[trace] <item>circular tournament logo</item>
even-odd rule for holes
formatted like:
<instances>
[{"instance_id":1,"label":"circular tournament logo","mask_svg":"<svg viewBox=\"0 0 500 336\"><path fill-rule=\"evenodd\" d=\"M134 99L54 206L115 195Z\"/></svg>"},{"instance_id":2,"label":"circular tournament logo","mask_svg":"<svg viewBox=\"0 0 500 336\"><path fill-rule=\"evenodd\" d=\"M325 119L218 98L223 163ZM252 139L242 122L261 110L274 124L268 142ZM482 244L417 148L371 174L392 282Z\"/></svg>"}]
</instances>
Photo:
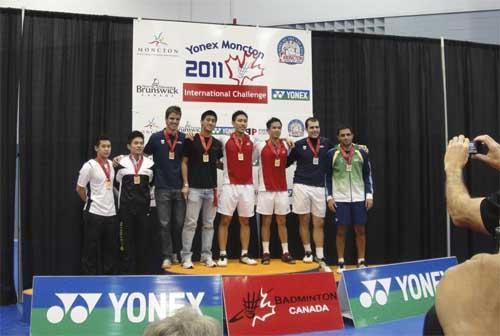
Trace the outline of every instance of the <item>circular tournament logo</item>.
<instances>
[{"instance_id":1,"label":"circular tournament logo","mask_svg":"<svg viewBox=\"0 0 500 336\"><path fill-rule=\"evenodd\" d=\"M291 36L286 36L280 40L277 47L277 51L280 63L285 63L291 65L298 64L302 64L304 60L304 47L301 41L297 37Z\"/></svg>"},{"instance_id":2,"label":"circular tournament logo","mask_svg":"<svg viewBox=\"0 0 500 336\"><path fill-rule=\"evenodd\" d=\"M294 119L290 121L288 125L288 132L290 136L295 137L302 137L304 134L304 129L305 131L304 125L302 121L298 119Z\"/></svg>"}]
</instances>

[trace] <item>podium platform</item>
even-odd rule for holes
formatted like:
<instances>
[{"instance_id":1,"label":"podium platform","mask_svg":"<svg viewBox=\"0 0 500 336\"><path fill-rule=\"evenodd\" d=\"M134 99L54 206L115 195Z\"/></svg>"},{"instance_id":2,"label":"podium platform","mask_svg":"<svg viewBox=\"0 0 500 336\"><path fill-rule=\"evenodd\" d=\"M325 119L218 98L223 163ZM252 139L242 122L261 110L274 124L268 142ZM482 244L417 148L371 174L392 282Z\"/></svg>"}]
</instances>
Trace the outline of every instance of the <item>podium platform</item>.
<instances>
[{"instance_id":1,"label":"podium platform","mask_svg":"<svg viewBox=\"0 0 500 336\"><path fill-rule=\"evenodd\" d=\"M238 259L229 259L227 267L217 267L209 268L198 262L194 262L194 269L185 269L179 264L174 265L170 268L165 270L165 274L177 275L215 275L230 276L253 275L262 275L285 274L294 273L315 272L319 272L319 268L317 262L309 263L305 263L298 259L295 264L288 264L283 262L279 259L272 259L270 265L263 265L260 259L257 259L258 264L253 266L240 263ZM342 275L336 272L337 267L332 265L331 267L337 283L340 279ZM351 265L346 265L346 269L354 268L357 266Z\"/></svg>"}]
</instances>

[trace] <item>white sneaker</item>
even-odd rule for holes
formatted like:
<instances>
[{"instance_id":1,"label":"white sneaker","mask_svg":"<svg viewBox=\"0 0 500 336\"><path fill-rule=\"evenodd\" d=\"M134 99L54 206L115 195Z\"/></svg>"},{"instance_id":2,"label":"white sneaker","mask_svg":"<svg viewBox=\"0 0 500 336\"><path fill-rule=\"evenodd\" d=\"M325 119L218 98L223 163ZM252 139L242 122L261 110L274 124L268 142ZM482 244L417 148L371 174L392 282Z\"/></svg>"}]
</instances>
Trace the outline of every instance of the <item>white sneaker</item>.
<instances>
[{"instance_id":1,"label":"white sneaker","mask_svg":"<svg viewBox=\"0 0 500 336\"><path fill-rule=\"evenodd\" d=\"M312 263L313 261L313 255L311 251L307 251L306 250L305 255L303 258L303 262L306 263Z\"/></svg>"},{"instance_id":2,"label":"white sneaker","mask_svg":"<svg viewBox=\"0 0 500 336\"><path fill-rule=\"evenodd\" d=\"M191 259L187 259L183 262L182 266L183 268L188 269L193 269L194 267L193 263L192 263Z\"/></svg>"},{"instance_id":3,"label":"white sneaker","mask_svg":"<svg viewBox=\"0 0 500 336\"><path fill-rule=\"evenodd\" d=\"M206 267L213 268L211 267L216 267L217 265L212 258L213 257L207 257L203 262L203 263Z\"/></svg>"},{"instance_id":4,"label":"white sneaker","mask_svg":"<svg viewBox=\"0 0 500 336\"><path fill-rule=\"evenodd\" d=\"M217 266L222 267L226 267L228 263L228 260L226 255L221 255L218 261L217 262Z\"/></svg>"},{"instance_id":5,"label":"white sneaker","mask_svg":"<svg viewBox=\"0 0 500 336\"><path fill-rule=\"evenodd\" d=\"M161 268L164 269L169 269L172 265L171 260L167 258L165 258L162 263L162 264Z\"/></svg>"},{"instance_id":6,"label":"white sneaker","mask_svg":"<svg viewBox=\"0 0 500 336\"><path fill-rule=\"evenodd\" d=\"M257 265L257 264L256 260L253 259L247 256L249 255L245 254L240 257L240 263L242 263L248 265Z\"/></svg>"},{"instance_id":7,"label":"white sneaker","mask_svg":"<svg viewBox=\"0 0 500 336\"><path fill-rule=\"evenodd\" d=\"M319 260L319 268L321 272L332 272L332 270L326 263L324 259L320 259L322 260Z\"/></svg>"}]
</instances>

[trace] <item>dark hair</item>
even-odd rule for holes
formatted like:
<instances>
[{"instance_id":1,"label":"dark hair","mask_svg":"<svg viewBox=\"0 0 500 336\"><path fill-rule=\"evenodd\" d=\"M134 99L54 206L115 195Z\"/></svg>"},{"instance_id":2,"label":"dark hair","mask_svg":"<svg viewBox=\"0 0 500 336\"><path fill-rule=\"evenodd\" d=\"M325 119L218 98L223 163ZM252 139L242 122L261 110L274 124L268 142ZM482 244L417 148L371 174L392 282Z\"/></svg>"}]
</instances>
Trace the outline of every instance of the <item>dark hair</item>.
<instances>
[{"instance_id":1,"label":"dark hair","mask_svg":"<svg viewBox=\"0 0 500 336\"><path fill-rule=\"evenodd\" d=\"M172 105L167 108L165 114L165 119L167 119L170 115L174 113L179 115L180 116L182 115L181 108L178 106Z\"/></svg>"},{"instance_id":2,"label":"dark hair","mask_svg":"<svg viewBox=\"0 0 500 336\"><path fill-rule=\"evenodd\" d=\"M111 139L106 135L100 134L102 135L97 136L94 143L94 146L98 147L99 146L101 141L110 141L111 143Z\"/></svg>"},{"instance_id":3,"label":"dark hair","mask_svg":"<svg viewBox=\"0 0 500 336\"><path fill-rule=\"evenodd\" d=\"M266 122L266 126L268 130L272 127L270 126L275 122L279 122L281 126L282 124L281 120L275 117L273 117Z\"/></svg>"},{"instance_id":4,"label":"dark hair","mask_svg":"<svg viewBox=\"0 0 500 336\"><path fill-rule=\"evenodd\" d=\"M128 135L128 144L131 144L134 139L137 138L142 138L142 140L144 140L144 136L142 132L135 130Z\"/></svg>"},{"instance_id":5,"label":"dark hair","mask_svg":"<svg viewBox=\"0 0 500 336\"><path fill-rule=\"evenodd\" d=\"M344 129L349 129L351 133L354 133L352 127L350 125L344 124L340 124L337 128L337 130L336 134L339 135L339 132Z\"/></svg>"},{"instance_id":6,"label":"dark hair","mask_svg":"<svg viewBox=\"0 0 500 336\"><path fill-rule=\"evenodd\" d=\"M248 120L248 116L244 111L240 110L235 111L232 115L232 121L234 122L239 115L244 115Z\"/></svg>"},{"instance_id":7,"label":"dark hair","mask_svg":"<svg viewBox=\"0 0 500 336\"><path fill-rule=\"evenodd\" d=\"M314 117L310 117L305 120L305 125L306 129L307 129L309 122L318 122L320 121L316 118Z\"/></svg>"},{"instance_id":8,"label":"dark hair","mask_svg":"<svg viewBox=\"0 0 500 336\"><path fill-rule=\"evenodd\" d=\"M199 120L203 121L207 116L213 116L217 122L217 114L212 110L206 110L208 111L203 112L201 116L201 119Z\"/></svg>"}]
</instances>

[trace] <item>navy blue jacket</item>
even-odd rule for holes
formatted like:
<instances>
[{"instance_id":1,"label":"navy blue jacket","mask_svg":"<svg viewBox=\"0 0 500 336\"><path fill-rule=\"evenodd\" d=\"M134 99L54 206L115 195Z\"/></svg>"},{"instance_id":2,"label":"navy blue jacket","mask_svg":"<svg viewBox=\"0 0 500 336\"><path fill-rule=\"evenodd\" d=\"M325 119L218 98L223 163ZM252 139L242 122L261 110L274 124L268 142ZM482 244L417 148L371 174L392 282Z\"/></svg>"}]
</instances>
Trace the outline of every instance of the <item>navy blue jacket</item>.
<instances>
[{"instance_id":1,"label":"navy blue jacket","mask_svg":"<svg viewBox=\"0 0 500 336\"><path fill-rule=\"evenodd\" d=\"M163 130L151 135L147 144L144 149L144 154L153 155L154 167L154 184L157 189L166 189L173 190L182 188L181 162L183 150L183 145L185 141L185 134L181 132L178 132L179 135L177 143L175 147L175 159L173 160L169 159L169 146L165 138Z\"/></svg>"},{"instance_id":2,"label":"navy blue jacket","mask_svg":"<svg viewBox=\"0 0 500 336\"><path fill-rule=\"evenodd\" d=\"M295 172L293 182L310 186L319 187L325 187L325 174L323 161L329 149L333 148L333 145L328 138L320 137L319 165L313 165L313 154L307 143L307 137L296 142L287 159L287 166L289 166L295 162L297 162L297 166Z\"/></svg>"}]
</instances>

